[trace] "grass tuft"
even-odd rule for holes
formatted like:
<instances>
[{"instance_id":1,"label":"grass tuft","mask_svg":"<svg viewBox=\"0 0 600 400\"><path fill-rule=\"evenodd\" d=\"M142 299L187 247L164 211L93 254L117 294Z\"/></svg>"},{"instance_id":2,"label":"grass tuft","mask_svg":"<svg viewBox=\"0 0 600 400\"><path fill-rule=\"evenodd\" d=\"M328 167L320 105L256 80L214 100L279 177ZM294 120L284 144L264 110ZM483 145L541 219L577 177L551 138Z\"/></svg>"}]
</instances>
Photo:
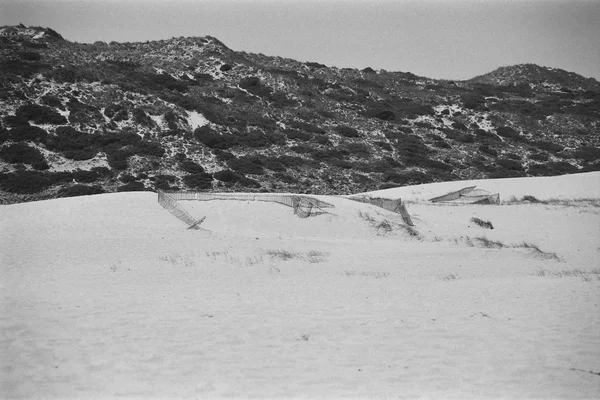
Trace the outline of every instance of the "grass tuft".
<instances>
[{"instance_id":1,"label":"grass tuft","mask_svg":"<svg viewBox=\"0 0 600 400\"><path fill-rule=\"evenodd\" d=\"M489 221L485 221L476 217L472 217L470 221L481 227L488 229L494 229L493 224Z\"/></svg>"}]
</instances>

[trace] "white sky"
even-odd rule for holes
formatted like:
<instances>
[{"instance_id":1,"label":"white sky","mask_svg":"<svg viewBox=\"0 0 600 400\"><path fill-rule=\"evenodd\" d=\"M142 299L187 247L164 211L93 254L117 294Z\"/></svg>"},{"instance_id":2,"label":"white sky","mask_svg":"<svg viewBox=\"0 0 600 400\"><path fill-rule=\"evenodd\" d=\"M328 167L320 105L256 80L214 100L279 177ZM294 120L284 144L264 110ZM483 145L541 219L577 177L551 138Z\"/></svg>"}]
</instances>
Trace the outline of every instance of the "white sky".
<instances>
[{"instance_id":1,"label":"white sky","mask_svg":"<svg viewBox=\"0 0 600 400\"><path fill-rule=\"evenodd\" d=\"M381 69L409 72L434 78L455 79L468 79L502 66L524 63L560 68L600 80L600 15L600 1L596 0L491 0L350 1L282 0L278 1L240 0L204 1L200 0L0 0L0 25L38 25L52 28L69 40L81 42L108 41L142 41L184 36L215 36L233 50L252 52L292 58L301 61L316 61L330 66Z\"/></svg>"}]
</instances>

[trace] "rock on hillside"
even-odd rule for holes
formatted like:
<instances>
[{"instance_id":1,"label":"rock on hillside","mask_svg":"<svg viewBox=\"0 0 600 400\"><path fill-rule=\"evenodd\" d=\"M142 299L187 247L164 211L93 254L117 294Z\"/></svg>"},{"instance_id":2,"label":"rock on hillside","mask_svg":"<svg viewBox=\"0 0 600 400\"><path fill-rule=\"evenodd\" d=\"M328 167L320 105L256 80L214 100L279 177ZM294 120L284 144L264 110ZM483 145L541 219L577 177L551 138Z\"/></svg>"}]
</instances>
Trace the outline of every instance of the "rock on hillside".
<instances>
[{"instance_id":1,"label":"rock on hillside","mask_svg":"<svg viewBox=\"0 0 600 400\"><path fill-rule=\"evenodd\" d=\"M428 182L505 177L555 175L600 169L600 90L596 80L559 70L530 65L504 68L468 81L447 81L420 77L410 73L329 67L323 64L234 51L212 36L190 37L139 43L73 43L48 28L20 26L0 28L0 157L0 199L3 203L115 191L171 189L290 192L325 194L346 194Z\"/></svg>"}]
</instances>

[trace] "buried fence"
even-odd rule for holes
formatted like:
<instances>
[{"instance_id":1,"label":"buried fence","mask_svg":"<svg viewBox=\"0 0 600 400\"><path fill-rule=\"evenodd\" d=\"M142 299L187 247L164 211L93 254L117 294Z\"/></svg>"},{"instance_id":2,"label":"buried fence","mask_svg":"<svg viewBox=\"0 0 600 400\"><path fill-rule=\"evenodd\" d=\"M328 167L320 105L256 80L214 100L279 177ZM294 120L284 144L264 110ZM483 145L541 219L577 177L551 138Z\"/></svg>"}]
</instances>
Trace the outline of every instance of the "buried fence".
<instances>
[{"instance_id":1,"label":"buried fence","mask_svg":"<svg viewBox=\"0 0 600 400\"><path fill-rule=\"evenodd\" d=\"M158 201L161 206L169 211L169 212L188 225L188 229L200 229L199 225L201 224L205 217L198 220L194 219L178 202L178 200L191 200L200 201L223 200L252 201L262 201L279 203L293 208L294 214L301 218L306 218L323 214L328 213L324 208L333 208L336 206L309 196L290 194L237 193L214 193L181 191L173 192L158 191Z\"/></svg>"}]
</instances>

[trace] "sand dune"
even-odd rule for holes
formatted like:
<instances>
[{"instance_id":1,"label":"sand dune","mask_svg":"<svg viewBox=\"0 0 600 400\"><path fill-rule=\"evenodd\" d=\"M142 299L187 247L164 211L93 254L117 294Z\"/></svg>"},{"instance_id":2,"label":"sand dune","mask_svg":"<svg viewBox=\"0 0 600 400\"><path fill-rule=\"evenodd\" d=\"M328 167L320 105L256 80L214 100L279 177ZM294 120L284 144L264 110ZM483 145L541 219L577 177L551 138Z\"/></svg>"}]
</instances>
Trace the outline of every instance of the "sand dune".
<instances>
[{"instance_id":1,"label":"sand dune","mask_svg":"<svg viewBox=\"0 0 600 400\"><path fill-rule=\"evenodd\" d=\"M500 193L503 199L531 194L541 200L560 197L562 204L428 205L426 199L473 183L453 182L392 189L372 195L411 200L409 210L417 227L407 228L398 214L338 197L318 196L335 205L330 214L301 219L290 208L274 203L229 201L181 202L196 219L206 215L202 230L192 231L159 205L155 193L121 193L0 206L1 293L0 398L9 398L359 398L600 398L600 244L600 172L559 177L477 181L479 187ZM472 216L493 222L493 231L471 222Z\"/></svg>"}]
</instances>

